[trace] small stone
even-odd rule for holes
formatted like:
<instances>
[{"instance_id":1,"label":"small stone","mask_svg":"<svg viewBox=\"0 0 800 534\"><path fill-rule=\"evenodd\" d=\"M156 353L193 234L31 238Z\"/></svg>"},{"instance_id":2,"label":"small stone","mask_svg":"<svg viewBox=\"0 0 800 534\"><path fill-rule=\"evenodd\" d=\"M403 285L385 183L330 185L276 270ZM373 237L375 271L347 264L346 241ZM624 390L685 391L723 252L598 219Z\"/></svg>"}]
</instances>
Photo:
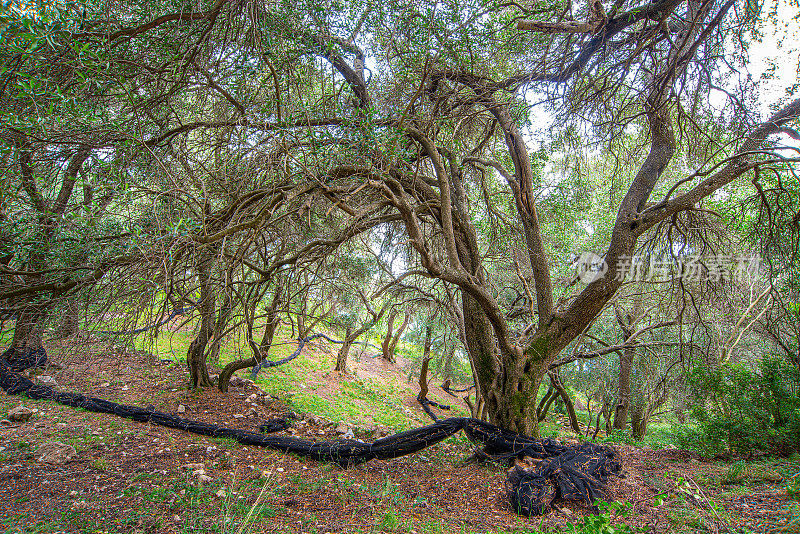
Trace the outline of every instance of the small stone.
<instances>
[{"instance_id":1,"label":"small stone","mask_svg":"<svg viewBox=\"0 0 800 534\"><path fill-rule=\"evenodd\" d=\"M193 471L199 469L204 469L205 467L203 463L187 463L184 467L189 470Z\"/></svg>"},{"instance_id":2,"label":"small stone","mask_svg":"<svg viewBox=\"0 0 800 534\"><path fill-rule=\"evenodd\" d=\"M234 414L233 417L235 419L240 419L246 417L242 414Z\"/></svg>"},{"instance_id":3,"label":"small stone","mask_svg":"<svg viewBox=\"0 0 800 534\"><path fill-rule=\"evenodd\" d=\"M179 404L177 408L177 413L184 413L186 412L186 408L184 405L180 404Z\"/></svg>"},{"instance_id":4,"label":"small stone","mask_svg":"<svg viewBox=\"0 0 800 534\"><path fill-rule=\"evenodd\" d=\"M386 437L390 434L389 430L383 427L378 427L373 433L373 437L376 439L380 439Z\"/></svg>"},{"instance_id":5,"label":"small stone","mask_svg":"<svg viewBox=\"0 0 800 534\"><path fill-rule=\"evenodd\" d=\"M121 388L121 391L127 391L129 390L129 386L126 385Z\"/></svg>"},{"instance_id":6,"label":"small stone","mask_svg":"<svg viewBox=\"0 0 800 534\"><path fill-rule=\"evenodd\" d=\"M8 420L15 422L25 422L29 421L34 411L30 409L21 405L10 410L8 414Z\"/></svg>"},{"instance_id":7,"label":"small stone","mask_svg":"<svg viewBox=\"0 0 800 534\"><path fill-rule=\"evenodd\" d=\"M377 426L373 423L367 423L361 430L365 433L370 434L375 432L377 430Z\"/></svg>"},{"instance_id":8,"label":"small stone","mask_svg":"<svg viewBox=\"0 0 800 534\"><path fill-rule=\"evenodd\" d=\"M280 472L284 472L284 468L283 467L279 467L275 469L277 470L275 471Z\"/></svg>"},{"instance_id":9,"label":"small stone","mask_svg":"<svg viewBox=\"0 0 800 534\"><path fill-rule=\"evenodd\" d=\"M101 387L109 387L111 385L110 382L105 382L101 384Z\"/></svg>"},{"instance_id":10,"label":"small stone","mask_svg":"<svg viewBox=\"0 0 800 534\"><path fill-rule=\"evenodd\" d=\"M57 387L58 385L57 381L53 377L45 375L41 375L34 378L34 383L51 387Z\"/></svg>"},{"instance_id":11,"label":"small stone","mask_svg":"<svg viewBox=\"0 0 800 534\"><path fill-rule=\"evenodd\" d=\"M197 476L201 476L206 475L206 473L205 469L201 468L196 470L195 471L194 469L193 474Z\"/></svg>"},{"instance_id":12,"label":"small stone","mask_svg":"<svg viewBox=\"0 0 800 534\"><path fill-rule=\"evenodd\" d=\"M81 510L86 509L89 507L87 503L83 500L79 501L76 501L72 503L71 508L73 510Z\"/></svg>"},{"instance_id":13,"label":"small stone","mask_svg":"<svg viewBox=\"0 0 800 534\"><path fill-rule=\"evenodd\" d=\"M39 447L37 453L39 462L55 464L63 464L77 457L77 452L72 446L56 441L46 443Z\"/></svg>"},{"instance_id":14,"label":"small stone","mask_svg":"<svg viewBox=\"0 0 800 534\"><path fill-rule=\"evenodd\" d=\"M206 475L199 475L198 477L198 481L201 483L208 483L212 481L213 479L210 477Z\"/></svg>"},{"instance_id":15,"label":"small stone","mask_svg":"<svg viewBox=\"0 0 800 534\"><path fill-rule=\"evenodd\" d=\"M334 431L338 434L346 434L349 432L353 433L352 432L350 428L347 424L343 422L339 422Z\"/></svg>"},{"instance_id":16,"label":"small stone","mask_svg":"<svg viewBox=\"0 0 800 534\"><path fill-rule=\"evenodd\" d=\"M176 522L180 522L181 520L180 516L176 514L176 515L173 516L173 521Z\"/></svg>"},{"instance_id":17,"label":"small stone","mask_svg":"<svg viewBox=\"0 0 800 534\"><path fill-rule=\"evenodd\" d=\"M214 494L219 498L225 498L227 495L224 489L220 489Z\"/></svg>"},{"instance_id":18,"label":"small stone","mask_svg":"<svg viewBox=\"0 0 800 534\"><path fill-rule=\"evenodd\" d=\"M229 385L231 386L238 387L243 387L246 385L244 379L235 375L230 377L229 381Z\"/></svg>"}]
</instances>

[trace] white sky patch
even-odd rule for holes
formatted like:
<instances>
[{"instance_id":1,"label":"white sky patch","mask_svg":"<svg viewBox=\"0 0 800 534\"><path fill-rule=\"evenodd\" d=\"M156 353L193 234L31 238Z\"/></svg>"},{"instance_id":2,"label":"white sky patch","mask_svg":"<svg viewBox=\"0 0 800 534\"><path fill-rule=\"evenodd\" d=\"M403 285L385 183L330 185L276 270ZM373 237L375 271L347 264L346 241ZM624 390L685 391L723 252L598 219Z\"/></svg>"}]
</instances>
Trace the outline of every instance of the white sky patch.
<instances>
[{"instance_id":1,"label":"white sky patch","mask_svg":"<svg viewBox=\"0 0 800 534\"><path fill-rule=\"evenodd\" d=\"M785 98L788 89L800 82L800 22L798 18L800 11L800 3L796 0L765 0L762 9L763 20L760 28L764 36L762 43L754 43L748 51L749 59L747 68L755 80L759 81L761 112L769 115L769 106ZM776 66L773 76L768 75L772 64ZM774 10L776 14L775 19L766 15Z\"/></svg>"}]
</instances>

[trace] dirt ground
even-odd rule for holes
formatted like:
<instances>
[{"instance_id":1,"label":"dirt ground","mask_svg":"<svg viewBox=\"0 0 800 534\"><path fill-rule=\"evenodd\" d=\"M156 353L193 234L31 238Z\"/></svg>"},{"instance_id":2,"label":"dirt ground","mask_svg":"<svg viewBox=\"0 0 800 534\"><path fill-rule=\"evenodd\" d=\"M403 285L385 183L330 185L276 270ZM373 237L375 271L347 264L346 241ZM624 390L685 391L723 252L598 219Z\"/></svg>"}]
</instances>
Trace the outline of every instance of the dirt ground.
<instances>
[{"instance_id":1,"label":"dirt ground","mask_svg":"<svg viewBox=\"0 0 800 534\"><path fill-rule=\"evenodd\" d=\"M467 463L473 447L458 437L409 457L369 463L349 469L171 429L0 393L0 418L21 403L36 410L30 421L0 425L0 522L6 532L377 532L531 532L566 528L592 513L576 503L558 503L555 511L541 518L523 518L512 512L505 497L505 468ZM721 484L730 464L706 461L686 451L617 446L626 477L613 480L609 488L610 500L629 503L626 516L612 518L645 532L800 532L797 503L788 497L785 482L778 470L763 469L735 485ZM65 390L176 413L187 418L254 431L266 419L286 412L288 408L247 381L239 381L226 395L215 389L186 390L186 369L176 364L160 362L143 352L122 352L89 341L73 341L68 350L54 345L50 358L58 367L45 370ZM286 434L321 440L337 438L336 426L303 413ZM40 462L36 451L51 440L72 446L78 454L64 464Z\"/></svg>"}]
</instances>

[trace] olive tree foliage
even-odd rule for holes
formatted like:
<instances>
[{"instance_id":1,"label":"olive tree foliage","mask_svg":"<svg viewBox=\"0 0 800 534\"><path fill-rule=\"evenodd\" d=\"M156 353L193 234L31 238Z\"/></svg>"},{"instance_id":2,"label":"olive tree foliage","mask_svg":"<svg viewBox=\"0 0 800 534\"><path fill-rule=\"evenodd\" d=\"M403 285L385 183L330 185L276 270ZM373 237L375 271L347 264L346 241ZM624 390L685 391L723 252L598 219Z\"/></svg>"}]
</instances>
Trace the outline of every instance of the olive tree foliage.
<instances>
[{"instance_id":1,"label":"olive tree foliage","mask_svg":"<svg viewBox=\"0 0 800 534\"><path fill-rule=\"evenodd\" d=\"M194 386L209 383L203 360L221 325L259 316L278 290L278 278L308 271L342 244L382 224L401 224L412 253L394 284L417 276L439 281L460 301L455 315L487 416L500 426L533 435L537 434L536 398L542 378L562 363L562 352L590 326L624 283L620 267L643 237L662 234L703 207L715 193L777 162L792 165L769 137L793 129L800 103L790 100L765 122L757 113L758 95L751 83L730 88L757 17L735 0L675 0L520 4L489 1L297 2L217 1L188 6L176 1L99 3L80 13L72 7L32 52L10 53L3 79L20 85L37 68L52 79L52 91L102 110L103 119L69 121L32 135L43 123L39 116L55 120L61 115L8 91L2 97L26 105L38 120L5 129L45 140L72 158L86 149L135 169L128 173L153 223L135 226L131 233L157 251L139 263L155 286L152 302L191 302L200 325L187 358ZM547 158L526 135L536 106L547 111L574 146L606 148L624 163L604 172L615 193L607 239L598 242L609 272L589 283L559 284L564 241L546 235L559 228L556 209L542 211L558 182L548 173ZM19 149L12 141L14 171L23 183ZM708 105L709 94L724 87L722 104ZM59 68L79 83L60 84ZM85 96L74 87L91 88Z\"/></svg>"},{"instance_id":2,"label":"olive tree foliage","mask_svg":"<svg viewBox=\"0 0 800 534\"><path fill-rule=\"evenodd\" d=\"M8 223L3 231L17 239L10 247L15 253L4 261L3 298L16 318L16 336L22 338L28 323L41 327L40 294L91 285L116 289L139 281L136 301L119 299L118 315L146 314L161 306L163 315L175 308L190 307L197 332L186 356L193 386L210 385L205 359L218 353L221 336L244 325L255 362L263 358L269 343L250 340L254 330L274 324L267 304L293 297L289 289L342 242L394 217L380 201L356 210L337 204L337 184L320 173L341 140L318 130L308 111L327 102L326 78L315 63L291 48L265 45L261 15L245 5L219 1L197 12L178 2L99 4L80 11L72 5L9 26L3 48L3 134L9 193L18 191L19 217L38 218L48 247L55 227L62 222L74 183L84 180L84 199L71 210L98 208L117 230L102 240L97 252L104 258L119 248L129 254L71 268L86 276L67 282L42 283L41 276L63 277L55 256L39 252L22 258L23 235ZM40 161L51 164L48 172L32 169ZM78 229L85 232L98 226L91 219ZM29 322L19 310L38 310ZM121 276L118 268L128 263L135 268ZM156 8L166 13L152 19L148 14ZM78 242L71 250L88 251L88 247ZM96 171L86 171L87 161L96 162ZM52 201L39 191L52 192Z\"/></svg>"},{"instance_id":3,"label":"olive tree foliage","mask_svg":"<svg viewBox=\"0 0 800 534\"><path fill-rule=\"evenodd\" d=\"M535 399L542 379L559 361L559 354L591 324L622 284L621 260L634 253L640 237L696 208L707 197L775 156L761 150L768 136L795 120L800 104L792 101L763 124L745 105L753 99L733 96L718 114L703 102L744 41L729 45L723 37L733 31L743 35L753 19L735 3L666 1L640 5L624 3L606 8L596 2L575 13L556 3L527 11L517 6L462 2L365 7L359 28L365 33L360 44L335 9L297 21L296 27L311 27L312 39L328 41L320 55L330 61L350 90L354 115L368 121L370 137L383 134L386 141L354 153L348 164L333 168L337 176L345 174L379 191L401 215L422 272L460 288L467 344L490 419L504 427L536 434ZM630 175L610 176L624 192L604 254L609 273L555 301L549 255L536 202L548 190L533 164L521 128L527 120L530 103L552 102L551 111L568 124L589 125L588 139L612 144L626 126L639 131L639 142L626 156L639 164ZM474 219L490 213L509 230L530 266L530 277L519 276L530 295L531 321L514 321L499 298L485 264L498 254L508 257L510 250L494 248L503 244L478 239ZM514 208L501 211L485 192L498 175L505 181L499 203ZM366 74L363 57L375 58L376 68Z\"/></svg>"},{"instance_id":4,"label":"olive tree foliage","mask_svg":"<svg viewBox=\"0 0 800 534\"><path fill-rule=\"evenodd\" d=\"M138 285L138 280L119 276L120 269L129 269L149 254L136 246L131 228L150 218L136 191L130 189L130 173L136 170L129 146L122 144L112 150L103 150L96 138L86 132L112 129L117 120L102 87L109 82L100 59L79 43L68 40L55 41L62 37L57 28L68 19L59 11L46 10L35 16L12 12L4 17L0 64L0 164L4 178L0 187L0 256L0 316L16 320L9 360L21 359L42 348L42 335L54 311L65 305L74 310L77 297L93 289L94 313L101 313L105 294L123 293Z\"/></svg>"}]
</instances>

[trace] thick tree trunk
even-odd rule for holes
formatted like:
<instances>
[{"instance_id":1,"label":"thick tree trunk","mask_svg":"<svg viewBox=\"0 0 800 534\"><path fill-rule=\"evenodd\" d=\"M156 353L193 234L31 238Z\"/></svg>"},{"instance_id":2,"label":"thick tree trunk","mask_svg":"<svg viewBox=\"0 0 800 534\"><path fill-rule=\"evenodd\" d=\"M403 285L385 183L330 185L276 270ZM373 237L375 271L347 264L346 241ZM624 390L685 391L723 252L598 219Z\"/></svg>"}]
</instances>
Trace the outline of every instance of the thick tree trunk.
<instances>
[{"instance_id":1,"label":"thick tree trunk","mask_svg":"<svg viewBox=\"0 0 800 534\"><path fill-rule=\"evenodd\" d=\"M15 322L14 333L11 345L5 354L6 359L13 368L21 370L40 361L46 355L42 342L42 332L49 313L46 309L30 307L19 312Z\"/></svg>"},{"instance_id":2,"label":"thick tree trunk","mask_svg":"<svg viewBox=\"0 0 800 534\"><path fill-rule=\"evenodd\" d=\"M392 361L392 355L389 351L389 347L393 334L394 323L397 313L396 309L392 309L387 319L387 330L381 345L381 349L382 358L387 361Z\"/></svg>"},{"instance_id":3,"label":"thick tree trunk","mask_svg":"<svg viewBox=\"0 0 800 534\"><path fill-rule=\"evenodd\" d=\"M207 356L206 347L213 333L216 305L216 296L211 284L210 275L213 258L207 255L198 262L197 273L201 289L200 302L198 308L201 316L199 333L192 342L187 352L187 365L190 376L190 383L193 389L212 385L207 366Z\"/></svg>"},{"instance_id":4,"label":"thick tree trunk","mask_svg":"<svg viewBox=\"0 0 800 534\"><path fill-rule=\"evenodd\" d=\"M645 402L640 406L634 406L631 412L632 437L636 440L640 440L645 436L649 419L647 416L644 406Z\"/></svg>"},{"instance_id":5,"label":"thick tree trunk","mask_svg":"<svg viewBox=\"0 0 800 534\"><path fill-rule=\"evenodd\" d=\"M529 436L538 437L537 399L539 387L547 371L546 362L538 358L531 358L522 365L504 366L503 370L495 379L489 394L486 400L489 417L493 423L504 428Z\"/></svg>"},{"instance_id":6,"label":"thick tree trunk","mask_svg":"<svg viewBox=\"0 0 800 534\"><path fill-rule=\"evenodd\" d=\"M215 365L219 363L219 354L221 347L223 337L223 333L228 323L229 316L232 311L232 300L229 294L227 294L219 309L212 334L212 341L209 358L211 362Z\"/></svg>"},{"instance_id":7,"label":"thick tree trunk","mask_svg":"<svg viewBox=\"0 0 800 534\"><path fill-rule=\"evenodd\" d=\"M631 381L630 383L632 365L635 355L635 347L626 347L620 356L620 368L618 384L618 396L614 413L613 428L616 430L624 430L626 426L629 414L631 390Z\"/></svg>"},{"instance_id":8,"label":"thick tree trunk","mask_svg":"<svg viewBox=\"0 0 800 534\"><path fill-rule=\"evenodd\" d=\"M393 361L395 358L394 354L398 343L408 324L411 317L411 313L405 312L403 321L394 336L391 342L389 347L389 351Z\"/></svg>"},{"instance_id":9,"label":"thick tree trunk","mask_svg":"<svg viewBox=\"0 0 800 534\"><path fill-rule=\"evenodd\" d=\"M393 308L388 318L388 324L387 331L382 343L382 358L388 362L395 363L395 353L396 347L410 319L410 313L406 312L402 323L396 332L394 330L394 323L398 312Z\"/></svg>"},{"instance_id":10,"label":"thick tree trunk","mask_svg":"<svg viewBox=\"0 0 800 534\"><path fill-rule=\"evenodd\" d=\"M425 411L434 422L439 420L430 407L433 406L443 410L451 410L450 406L443 405L428 398L429 389L428 384L429 365L432 358L430 354L432 343L432 327L430 321L426 328L424 344L423 357L418 384L420 389L417 400Z\"/></svg>"},{"instance_id":11,"label":"thick tree trunk","mask_svg":"<svg viewBox=\"0 0 800 534\"><path fill-rule=\"evenodd\" d=\"M546 418L552 403L558 395L558 393L555 388L551 384L545 394L540 401L537 408L537 420L540 422L544 421Z\"/></svg>"},{"instance_id":12,"label":"thick tree trunk","mask_svg":"<svg viewBox=\"0 0 800 534\"><path fill-rule=\"evenodd\" d=\"M427 397L429 391L428 384L428 377L429 365L431 360L430 353L430 326L426 332L426 343L423 356L423 360L421 366L419 379L418 383L420 388L420 391L417 396L417 400L429 416L435 421L437 419L431 410L429 405L429 401Z\"/></svg>"},{"instance_id":13,"label":"thick tree trunk","mask_svg":"<svg viewBox=\"0 0 800 534\"><path fill-rule=\"evenodd\" d=\"M210 328L202 325L198 335L192 342L187 352L187 364L190 376L190 381L192 388L198 388L213 385L208 372L206 347L210 338Z\"/></svg>"},{"instance_id":14,"label":"thick tree trunk","mask_svg":"<svg viewBox=\"0 0 800 534\"><path fill-rule=\"evenodd\" d=\"M453 359L455 354L455 343L450 343L445 353L445 356L441 374L443 379L445 380L449 379L452 380L454 375L453 363Z\"/></svg>"},{"instance_id":15,"label":"thick tree trunk","mask_svg":"<svg viewBox=\"0 0 800 534\"><path fill-rule=\"evenodd\" d=\"M337 361L334 370L341 373L347 373L347 360L353 342L355 338L353 335L353 328L349 325L346 329L345 338L337 354Z\"/></svg>"}]
</instances>

